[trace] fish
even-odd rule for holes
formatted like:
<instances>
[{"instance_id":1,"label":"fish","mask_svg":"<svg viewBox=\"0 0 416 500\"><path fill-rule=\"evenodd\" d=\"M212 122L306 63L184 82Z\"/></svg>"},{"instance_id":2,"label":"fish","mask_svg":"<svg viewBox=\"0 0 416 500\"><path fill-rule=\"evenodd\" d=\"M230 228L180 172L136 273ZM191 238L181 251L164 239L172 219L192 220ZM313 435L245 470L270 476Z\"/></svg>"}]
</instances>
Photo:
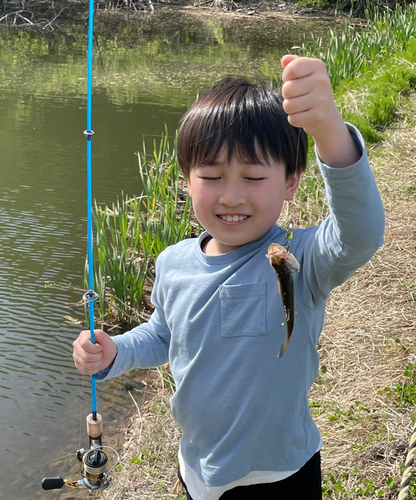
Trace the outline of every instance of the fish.
<instances>
[{"instance_id":1,"label":"fish","mask_svg":"<svg viewBox=\"0 0 416 500\"><path fill-rule=\"evenodd\" d=\"M278 358L282 357L286 350L293 331L295 315L294 286L293 274L300 271L300 266L293 254L288 251L288 249L276 243L271 243L268 249L267 257L277 276L277 283L279 292L281 296L286 319L282 325L286 324L287 328L287 332L286 337L281 347Z\"/></svg>"}]
</instances>

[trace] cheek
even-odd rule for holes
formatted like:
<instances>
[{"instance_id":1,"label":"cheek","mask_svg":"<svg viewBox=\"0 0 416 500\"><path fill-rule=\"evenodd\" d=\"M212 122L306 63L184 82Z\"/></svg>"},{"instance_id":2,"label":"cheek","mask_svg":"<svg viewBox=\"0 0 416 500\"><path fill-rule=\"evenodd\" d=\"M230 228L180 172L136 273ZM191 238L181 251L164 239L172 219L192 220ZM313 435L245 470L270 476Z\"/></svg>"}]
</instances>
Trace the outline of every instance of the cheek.
<instances>
[{"instance_id":1,"label":"cheek","mask_svg":"<svg viewBox=\"0 0 416 500\"><path fill-rule=\"evenodd\" d=\"M192 200L192 204L193 210L197 218L200 219L208 209L210 205L209 197L209 193L205 192L207 191L199 188L201 187L195 182L189 190L189 194Z\"/></svg>"},{"instance_id":2,"label":"cheek","mask_svg":"<svg viewBox=\"0 0 416 500\"><path fill-rule=\"evenodd\" d=\"M196 218L202 226L206 229L210 229L210 224L211 218L209 214L212 214L212 210L213 211L203 198L196 196L194 191L194 198L192 198L192 207L194 214Z\"/></svg>"},{"instance_id":3,"label":"cheek","mask_svg":"<svg viewBox=\"0 0 416 500\"><path fill-rule=\"evenodd\" d=\"M204 198L203 193L198 185L198 183L193 183L193 184L189 186L189 195L192 199L193 206L198 205L202 202Z\"/></svg>"},{"instance_id":4,"label":"cheek","mask_svg":"<svg viewBox=\"0 0 416 500\"><path fill-rule=\"evenodd\" d=\"M272 210L282 205L285 198L285 190L283 186L279 185L269 185L264 189L256 193L256 198L258 206L263 206L263 210Z\"/></svg>"},{"instance_id":5,"label":"cheek","mask_svg":"<svg viewBox=\"0 0 416 500\"><path fill-rule=\"evenodd\" d=\"M273 225L279 217L283 206L284 200L284 193L281 192L281 190L271 190L263 193L262 197L258 199L258 207L262 213L264 218L265 223Z\"/></svg>"}]
</instances>

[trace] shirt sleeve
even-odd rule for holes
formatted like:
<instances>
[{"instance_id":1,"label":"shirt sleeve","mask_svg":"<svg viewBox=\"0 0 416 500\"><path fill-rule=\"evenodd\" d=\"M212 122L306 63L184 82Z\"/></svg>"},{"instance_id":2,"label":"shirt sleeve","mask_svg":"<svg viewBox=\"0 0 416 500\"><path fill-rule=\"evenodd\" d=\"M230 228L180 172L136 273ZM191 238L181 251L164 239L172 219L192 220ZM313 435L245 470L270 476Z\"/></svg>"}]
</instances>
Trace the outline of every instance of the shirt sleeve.
<instances>
[{"instance_id":1,"label":"shirt sleeve","mask_svg":"<svg viewBox=\"0 0 416 500\"><path fill-rule=\"evenodd\" d=\"M347 124L354 141L361 152L361 158L353 165L343 168L333 168L321 162L318 157L318 164L324 180L329 208L329 216L321 225L310 231L305 231L305 237L310 240L303 243L304 250L304 270L309 282L309 288L316 304L326 299L331 290L345 281L360 267L370 260L373 255L382 244L385 224L384 210L381 199L367 156L364 141L358 130L351 125Z\"/></svg>"},{"instance_id":2,"label":"shirt sleeve","mask_svg":"<svg viewBox=\"0 0 416 500\"><path fill-rule=\"evenodd\" d=\"M158 267L159 257L156 267L156 278L151 297L151 301L155 308L149 321L140 325L125 333L112 338L117 343L117 355L112 365L104 370L97 373L97 380L102 381L107 379L116 377L137 368L145 369L162 365L168 362L170 341L171 334L166 322L161 300L159 272Z\"/></svg>"}]
</instances>

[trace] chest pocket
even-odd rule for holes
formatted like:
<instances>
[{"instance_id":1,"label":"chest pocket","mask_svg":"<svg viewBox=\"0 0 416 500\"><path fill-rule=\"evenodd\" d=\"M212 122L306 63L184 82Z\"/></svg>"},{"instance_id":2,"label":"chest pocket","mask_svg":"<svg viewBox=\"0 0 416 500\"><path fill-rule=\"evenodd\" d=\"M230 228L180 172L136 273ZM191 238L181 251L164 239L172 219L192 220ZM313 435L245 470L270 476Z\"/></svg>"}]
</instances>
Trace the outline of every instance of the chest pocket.
<instances>
[{"instance_id":1,"label":"chest pocket","mask_svg":"<svg viewBox=\"0 0 416 500\"><path fill-rule=\"evenodd\" d=\"M256 282L256 283L236 285L221 285L219 288L220 312L220 325L222 337L256 336L263 336L267 334L266 325L266 282Z\"/></svg>"}]
</instances>

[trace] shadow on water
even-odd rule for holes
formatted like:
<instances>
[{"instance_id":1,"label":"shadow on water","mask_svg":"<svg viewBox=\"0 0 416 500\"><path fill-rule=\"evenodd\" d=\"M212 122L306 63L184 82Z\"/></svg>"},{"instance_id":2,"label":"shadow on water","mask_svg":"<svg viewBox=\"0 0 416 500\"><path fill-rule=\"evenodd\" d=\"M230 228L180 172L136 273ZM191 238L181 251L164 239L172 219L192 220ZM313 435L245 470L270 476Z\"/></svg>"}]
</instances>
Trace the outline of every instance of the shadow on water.
<instances>
[{"instance_id":1,"label":"shadow on water","mask_svg":"<svg viewBox=\"0 0 416 500\"><path fill-rule=\"evenodd\" d=\"M86 249L86 168L84 131L86 119L86 49L85 26L71 26L57 35L1 29L0 34L0 276L0 437L2 459L0 471L0 500L74 498L83 494L70 491L40 492L40 481L44 475L78 477L79 471L73 452L88 445L84 419L90 411L89 379L81 377L72 363L72 343L82 327L66 323L64 316L70 314L83 321L83 311L68 308L67 304L78 303L82 294L64 286L82 287ZM324 23L269 18L194 16L164 11L139 22L120 22L97 26L95 48L93 102L93 195L99 204L111 204L123 192L132 196L141 192L135 152L140 151L143 141L159 137L166 124L173 135L183 113L199 92L226 74L243 74L249 77L257 77L265 63L273 71L279 72L279 57ZM105 419L105 443L122 450L125 426L135 409L125 386L139 387L143 374L136 373L98 386L98 409ZM47 281L61 283L64 288L44 287ZM72 459L57 459L72 453Z\"/></svg>"}]
</instances>

